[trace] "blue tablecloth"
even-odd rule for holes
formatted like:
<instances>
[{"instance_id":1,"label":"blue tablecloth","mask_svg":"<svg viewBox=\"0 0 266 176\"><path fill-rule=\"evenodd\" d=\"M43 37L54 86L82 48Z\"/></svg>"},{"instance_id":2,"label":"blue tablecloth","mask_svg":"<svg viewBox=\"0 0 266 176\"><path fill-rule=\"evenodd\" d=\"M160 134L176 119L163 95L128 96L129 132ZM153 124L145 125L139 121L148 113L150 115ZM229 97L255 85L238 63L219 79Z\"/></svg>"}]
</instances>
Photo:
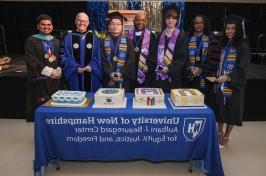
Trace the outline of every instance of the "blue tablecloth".
<instances>
[{"instance_id":1,"label":"blue tablecloth","mask_svg":"<svg viewBox=\"0 0 266 176\"><path fill-rule=\"evenodd\" d=\"M132 109L132 102L133 94L127 94L127 108L121 109L96 109L92 108L93 101L87 108L66 108L40 107L36 110L35 117L35 150L34 173L39 172L42 166L46 166L52 160L57 158L67 160L100 160L104 161L145 159L153 161L165 161L163 160L185 161L196 158L203 160L205 173L212 176L224 176L217 139L217 135L215 117L211 109L207 108L199 109L173 109L167 99L169 94L165 95L167 109ZM93 96L91 93L87 96Z\"/></svg>"}]
</instances>

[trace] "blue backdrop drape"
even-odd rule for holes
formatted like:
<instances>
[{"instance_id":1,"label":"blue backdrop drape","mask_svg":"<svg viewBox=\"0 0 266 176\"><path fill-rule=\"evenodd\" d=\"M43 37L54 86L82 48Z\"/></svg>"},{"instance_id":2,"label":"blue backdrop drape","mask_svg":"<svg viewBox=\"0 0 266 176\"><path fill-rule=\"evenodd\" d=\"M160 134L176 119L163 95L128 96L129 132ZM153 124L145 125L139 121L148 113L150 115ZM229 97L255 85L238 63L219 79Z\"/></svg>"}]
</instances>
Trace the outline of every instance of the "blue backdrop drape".
<instances>
[{"instance_id":1,"label":"blue backdrop drape","mask_svg":"<svg viewBox=\"0 0 266 176\"><path fill-rule=\"evenodd\" d=\"M109 2L107 1L97 2L93 1L89 1L87 6L90 19L90 24L89 28L92 30L103 31L106 29L106 20L108 13L109 6ZM180 11L180 15L181 17L179 22L179 26L180 28L184 28L185 10L185 3L183 0L179 1L175 1L163 0L162 3L163 3L162 6L163 10L167 10L169 7L170 6L175 5ZM131 10L140 10L142 6L142 2L141 1L127 0L126 5L126 9ZM157 13L161 13L161 10L160 12Z\"/></svg>"}]
</instances>

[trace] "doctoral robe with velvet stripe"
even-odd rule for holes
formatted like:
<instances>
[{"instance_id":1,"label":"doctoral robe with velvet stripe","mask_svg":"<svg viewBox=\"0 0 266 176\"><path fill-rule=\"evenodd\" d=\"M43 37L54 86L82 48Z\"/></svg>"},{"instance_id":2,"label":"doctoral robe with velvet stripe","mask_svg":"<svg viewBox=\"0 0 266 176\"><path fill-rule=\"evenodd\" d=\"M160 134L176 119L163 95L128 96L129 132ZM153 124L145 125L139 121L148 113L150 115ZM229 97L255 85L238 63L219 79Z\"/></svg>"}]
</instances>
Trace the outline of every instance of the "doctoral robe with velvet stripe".
<instances>
[{"instance_id":1,"label":"doctoral robe with velvet stripe","mask_svg":"<svg viewBox=\"0 0 266 176\"><path fill-rule=\"evenodd\" d=\"M86 31L88 32L82 33L76 32L70 33L66 35L61 45L61 62L63 69L64 73L64 77L68 84L70 90L90 91L95 92L102 86L102 72L100 52L99 43L99 39L94 36L92 32ZM77 69L80 67L86 67L88 64L92 69L91 73L86 72L79 74Z\"/></svg>"},{"instance_id":2,"label":"doctoral robe with velvet stripe","mask_svg":"<svg viewBox=\"0 0 266 176\"><path fill-rule=\"evenodd\" d=\"M202 65L202 67L201 65L202 71L205 77L216 77L218 67L220 58L221 52L222 47L219 41L214 38L210 38L210 40L208 48L208 54L206 59ZM214 89L215 87L215 83L210 81L207 79L205 79L205 85L204 92L203 92L205 95L205 102L210 108L214 110L215 106L215 102L216 96Z\"/></svg>"},{"instance_id":3,"label":"doctoral robe with velvet stripe","mask_svg":"<svg viewBox=\"0 0 266 176\"><path fill-rule=\"evenodd\" d=\"M192 65L189 54L189 52L193 52L194 50L193 57L194 55L195 59L194 67L198 67L198 68L202 69L203 65L206 59L203 54L202 51L203 51L203 47L204 43L202 37L203 38L204 33L203 35L197 36L196 37L196 42L195 40L196 48L194 49L189 48L190 45L194 45L192 44L194 43L190 42L191 38L195 35L189 36L188 43L188 58L186 61L184 71L185 76L183 82L183 87L188 88L194 88L198 89L204 93L204 88L201 87L202 75L204 78L204 75L202 74L197 76L193 76L190 68ZM213 39L213 37L212 36L208 36L208 47L209 45ZM200 57L200 61L195 58ZM208 52L208 48L206 48L207 50L207 54ZM205 86L206 85L202 86L205 87ZM205 60L203 60L204 58Z\"/></svg>"}]
</instances>

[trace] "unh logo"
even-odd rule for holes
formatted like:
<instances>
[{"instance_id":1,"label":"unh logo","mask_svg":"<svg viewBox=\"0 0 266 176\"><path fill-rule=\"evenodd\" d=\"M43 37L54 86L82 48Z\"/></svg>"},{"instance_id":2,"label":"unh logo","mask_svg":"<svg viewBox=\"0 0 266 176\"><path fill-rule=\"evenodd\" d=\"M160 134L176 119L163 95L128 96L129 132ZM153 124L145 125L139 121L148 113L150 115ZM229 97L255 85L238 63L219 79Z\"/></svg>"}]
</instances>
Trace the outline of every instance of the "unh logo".
<instances>
[{"instance_id":1,"label":"unh logo","mask_svg":"<svg viewBox=\"0 0 266 176\"><path fill-rule=\"evenodd\" d=\"M193 141L197 138L199 137L202 132L203 131L206 119L207 118L185 118L184 120L183 131L184 137L189 141Z\"/></svg>"}]
</instances>

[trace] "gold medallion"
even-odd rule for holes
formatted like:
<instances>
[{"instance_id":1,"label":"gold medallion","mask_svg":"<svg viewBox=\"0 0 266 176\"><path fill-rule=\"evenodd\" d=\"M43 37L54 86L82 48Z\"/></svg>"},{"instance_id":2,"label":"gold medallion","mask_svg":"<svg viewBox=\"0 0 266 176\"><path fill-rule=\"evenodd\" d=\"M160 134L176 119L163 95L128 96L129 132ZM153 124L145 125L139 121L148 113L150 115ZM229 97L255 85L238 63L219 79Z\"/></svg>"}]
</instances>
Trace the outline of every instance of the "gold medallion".
<instances>
[{"instance_id":1,"label":"gold medallion","mask_svg":"<svg viewBox=\"0 0 266 176\"><path fill-rule=\"evenodd\" d=\"M47 60L49 58L49 54L46 53L44 56Z\"/></svg>"},{"instance_id":2,"label":"gold medallion","mask_svg":"<svg viewBox=\"0 0 266 176\"><path fill-rule=\"evenodd\" d=\"M56 60L56 56L55 55L51 55L50 57L52 61L52 62Z\"/></svg>"},{"instance_id":3,"label":"gold medallion","mask_svg":"<svg viewBox=\"0 0 266 176\"><path fill-rule=\"evenodd\" d=\"M49 57L48 61L49 59L49 62L53 62L53 57Z\"/></svg>"},{"instance_id":4,"label":"gold medallion","mask_svg":"<svg viewBox=\"0 0 266 176\"><path fill-rule=\"evenodd\" d=\"M201 59L198 55L196 58L196 61L200 61Z\"/></svg>"},{"instance_id":5,"label":"gold medallion","mask_svg":"<svg viewBox=\"0 0 266 176\"><path fill-rule=\"evenodd\" d=\"M117 61L118 60L117 56L114 56L113 59L113 61Z\"/></svg>"}]
</instances>

